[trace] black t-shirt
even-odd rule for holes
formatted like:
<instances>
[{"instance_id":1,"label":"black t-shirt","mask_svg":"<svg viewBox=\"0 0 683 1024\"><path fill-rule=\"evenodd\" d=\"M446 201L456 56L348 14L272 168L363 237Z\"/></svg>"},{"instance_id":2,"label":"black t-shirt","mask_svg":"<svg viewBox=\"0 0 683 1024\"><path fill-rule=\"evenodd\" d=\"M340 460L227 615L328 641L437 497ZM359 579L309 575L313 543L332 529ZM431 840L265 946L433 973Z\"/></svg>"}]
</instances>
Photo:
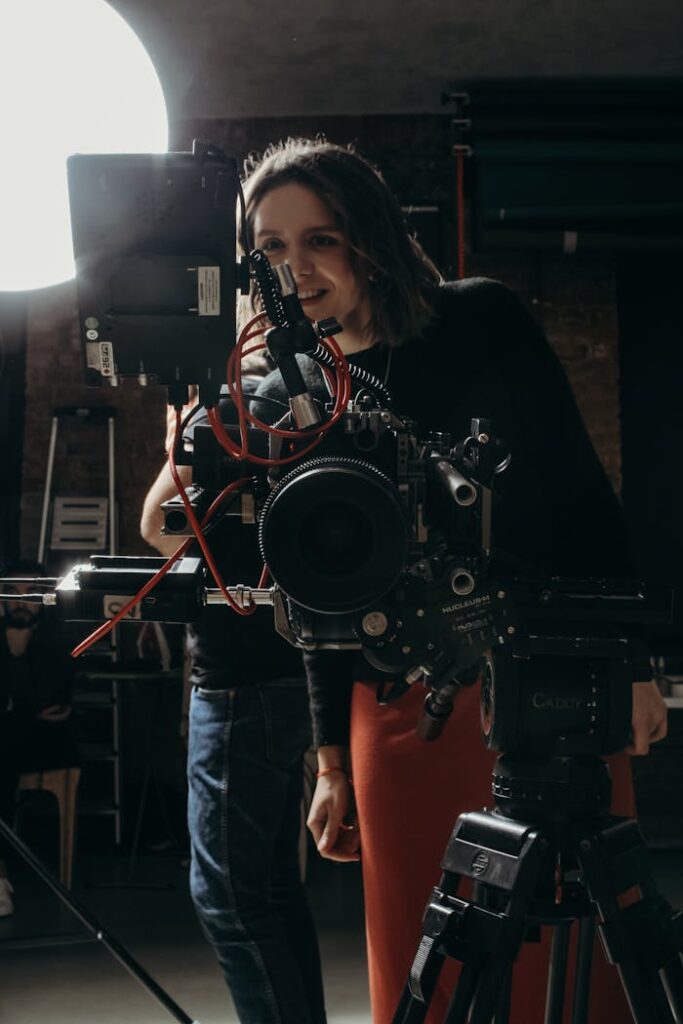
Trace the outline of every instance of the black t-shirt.
<instances>
[{"instance_id":1,"label":"black t-shirt","mask_svg":"<svg viewBox=\"0 0 683 1024\"><path fill-rule=\"evenodd\" d=\"M563 369L540 330L519 300L499 282L474 278L440 287L435 300L436 317L422 338L392 350L388 381L395 413L416 422L418 438L433 430L449 431L455 440L468 437L472 417L490 418L494 434L504 440L512 453L511 467L497 480L493 518L494 549L512 565L534 566L542 571L556 574L628 577L633 573L621 508L589 439ZM367 676L356 654L323 651L305 655L317 744L347 743L351 682ZM348 360L384 379L387 370L388 350L379 345L350 356ZM275 373L262 382L256 394L281 395L282 385Z\"/></svg>"},{"instance_id":2,"label":"black t-shirt","mask_svg":"<svg viewBox=\"0 0 683 1024\"><path fill-rule=\"evenodd\" d=\"M192 660L192 683L207 689L222 689L251 684L298 678L303 682L304 673L301 653L275 632L272 608L259 606L250 616L242 616L224 605L211 605L204 609L199 619L187 628L187 647ZM243 584L256 587L263 565L258 546L257 527L252 524L242 524L238 517L225 516L207 534L208 544L227 585ZM193 419L183 437L193 442L195 427L209 423L206 412L202 409ZM235 411L230 401L225 397L220 404L221 418L228 423L235 421ZM255 389L257 381L245 378L242 389L248 394ZM216 586L210 578L207 585Z\"/></svg>"}]
</instances>

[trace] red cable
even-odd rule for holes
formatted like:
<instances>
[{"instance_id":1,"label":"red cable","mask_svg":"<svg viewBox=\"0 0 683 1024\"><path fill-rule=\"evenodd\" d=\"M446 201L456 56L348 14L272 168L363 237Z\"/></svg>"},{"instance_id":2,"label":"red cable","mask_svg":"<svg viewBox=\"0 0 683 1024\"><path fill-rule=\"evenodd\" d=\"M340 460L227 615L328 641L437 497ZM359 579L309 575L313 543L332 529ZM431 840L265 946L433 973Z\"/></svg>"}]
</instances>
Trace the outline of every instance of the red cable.
<instances>
[{"instance_id":1,"label":"red cable","mask_svg":"<svg viewBox=\"0 0 683 1024\"><path fill-rule=\"evenodd\" d=\"M127 614L137 604L144 599L188 548L192 538L188 538L160 569L122 609L111 619L101 625L75 647L71 652L72 658L77 658L99 640L108 635L111 631Z\"/></svg>"},{"instance_id":2,"label":"red cable","mask_svg":"<svg viewBox=\"0 0 683 1024\"><path fill-rule=\"evenodd\" d=\"M255 318L249 322L241 333L237 344L230 354L226 372L229 391L237 409L240 428L241 448L237 446L227 433L215 408L208 410L208 418L221 445L230 456L268 467L285 465L303 457L315 448L323 437L339 420L345 411L351 395L351 381L345 356L334 339L330 338L323 342L334 361L338 387L335 405L331 418L314 433L311 444L288 457L275 460L263 458L249 452L245 421L262 431L292 441L312 438L312 430L283 430L261 421L246 410L241 388L241 362L244 344L256 333L248 334ZM256 345L251 351L261 347Z\"/></svg>"},{"instance_id":3,"label":"red cable","mask_svg":"<svg viewBox=\"0 0 683 1024\"><path fill-rule=\"evenodd\" d=\"M252 327L264 318L266 314L260 313L247 323L229 357L227 367L228 387L237 409L240 429L241 447L237 446L228 435L215 407L207 410L208 418L221 445L233 458L267 466L285 465L302 458L316 447L328 431L339 421L351 397L351 381L347 361L336 340L331 337L322 342L334 361L334 378L331 370L323 365L323 371L333 387L337 385L335 405L331 418L316 432L310 444L291 456L276 460L264 459L248 451L247 422L266 432L292 440L311 438L311 431L283 430L262 422L247 412L241 388L241 362L244 355L260 349L264 345L256 345L244 352L244 344L263 333L262 329L251 331ZM181 411L176 409L176 427L174 439L169 455L169 467L195 537L188 537L168 560L140 590L114 617L101 625L71 651L71 656L76 658L105 636L127 615L129 611L143 600L185 553L196 537L211 573L229 607L241 615L251 615L257 606L242 608L229 594L202 531L217 509L231 492L249 481L249 477L243 477L225 487L211 505L200 524L195 514L177 470L176 459L185 426L197 410L191 409L181 425ZM269 576L268 566L264 564L258 586L263 587Z\"/></svg>"},{"instance_id":4,"label":"red cable","mask_svg":"<svg viewBox=\"0 0 683 1024\"><path fill-rule=\"evenodd\" d=\"M242 615L251 615L255 610L255 606L243 608L234 600L228 592L219 569L215 562L202 531L202 527L197 518L177 469L175 461L175 445L180 434L180 411L176 411L176 439L169 455L169 467L183 504L193 532L212 575L226 602L233 610Z\"/></svg>"},{"instance_id":5,"label":"red cable","mask_svg":"<svg viewBox=\"0 0 683 1024\"><path fill-rule=\"evenodd\" d=\"M351 395L351 381L346 360L334 339L330 338L322 342L335 361L335 367L339 389L336 396L335 405L331 418L318 429L317 434L322 435L328 432L338 421L346 409ZM265 423L255 417L250 413L246 411L246 418L252 425L263 431L292 440L297 439L306 439L311 437L311 430L284 430ZM239 397L235 395L235 400Z\"/></svg>"},{"instance_id":6,"label":"red cable","mask_svg":"<svg viewBox=\"0 0 683 1024\"><path fill-rule=\"evenodd\" d=\"M342 387L337 397L337 402L332 420L321 429L323 433L336 423L346 407L351 394L351 382L345 357L334 338L329 338L322 342L334 359L338 378L341 377ZM247 324L229 358L227 372L228 385L232 398L238 408L243 407L243 397L241 389L241 359L244 354L242 348L246 341L260 332L246 333L254 321ZM281 431L274 427L261 421L245 410L246 419L260 430L293 439L311 437L311 431ZM254 346L249 352L256 350L262 346ZM236 359L239 353L240 359Z\"/></svg>"},{"instance_id":7,"label":"red cable","mask_svg":"<svg viewBox=\"0 0 683 1024\"><path fill-rule=\"evenodd\" d=\"M78 657L97 641L108 635L111 631L127 614L134 606L144 599L147 595L167 573L176 562L184 555L194 538L189 536L157 572L125 606L111 619L101 625L72 650L71 654L74 658ZM225 487L208 509L202 521L202 527L206 526L213 514L231 492L244 483L249 482L247 478L242 478Z\"/></svg>"},{"instance_id":8,"label":"red cable","mask_svg":"<svg viewBox=\"0 0 683 1024\"><path fill-rule=\"evenodd\" d=\"M229 390L237 409L241 443L241 458L246 458L248 451L248 436L245 405L242 392L242 363L244 346L248 340L263 334L263 327L252 332L251 328L265 318L265 314L261 313L251 319L240 333L237 344L230 353L227 363L226 372L226 378ZM257 350L262 346L253 346L252 351ZM236 398L235 389L240 398L237 402ZM234 372L235 390L232 385Z\"/></svg>"}]
</instances>

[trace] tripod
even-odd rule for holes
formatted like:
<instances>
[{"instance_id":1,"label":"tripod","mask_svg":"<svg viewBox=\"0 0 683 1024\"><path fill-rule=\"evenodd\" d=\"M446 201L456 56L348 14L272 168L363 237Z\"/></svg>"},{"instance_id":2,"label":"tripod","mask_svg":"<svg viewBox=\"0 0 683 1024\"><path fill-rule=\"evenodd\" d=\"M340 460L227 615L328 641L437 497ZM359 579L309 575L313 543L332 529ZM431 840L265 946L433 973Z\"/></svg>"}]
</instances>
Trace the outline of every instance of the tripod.
<instances>
[{"instance_id":1,"label":"tripod","mask_svg":"<svg viewBox=\"0 0 683 1024\"><path fill-rule=\"evenodd\" d=\"M420 1024L426 1016L445 958L453 958L463 965L445 1018L446 1024L506 1024L509 1018L513 965L523 942L537 939L541 923L553 927L544 1024L562 1024L570 928L575 920L580 922L571 1024L587 1024L591 965L596 924L608 961L616 966L635 1024L680 1024L683 1020L683 969L679 952L683 947L683 916L674 914L658 892L648 868L646 847L635 821L608 816L612 786L606 765L597 757L558 757L532 760L504 754L498 758L492 779L496 809L465 813L458 818L441 863L444 874L434 890L424 916L422 937L392 1024ZM456 893L465 877L473 881L472 899L462 899Z\"/></svg>"},{"instance_id":2,"label":"tripod","mask_svg":"<svg viewBox=\"0 0 683 1024\"><path fill-rule=\"evenodd\" d=\"M52 874L0 817L0 836L9 842L15 850L73 913L97 941L101 943L112 955L158 1001L179 1024L197 1024L172 998L162 987L115 938L104 930L99 922L84 905L77 901L65 887Z\"/></svg>"}]
</instances>

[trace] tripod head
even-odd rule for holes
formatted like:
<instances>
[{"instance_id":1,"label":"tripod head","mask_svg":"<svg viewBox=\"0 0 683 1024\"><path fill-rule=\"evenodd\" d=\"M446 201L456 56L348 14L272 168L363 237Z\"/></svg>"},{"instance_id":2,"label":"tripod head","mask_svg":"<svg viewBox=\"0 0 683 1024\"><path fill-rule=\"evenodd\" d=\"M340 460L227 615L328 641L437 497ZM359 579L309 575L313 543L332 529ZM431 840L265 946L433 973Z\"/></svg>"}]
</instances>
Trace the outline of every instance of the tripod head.
<instances>
[{"instance_id":1,"label":"tripod head","mask_svg":"<svg viewBox=\"0 0 683 1024\"><path fill-rule=\"evenodd\" d=\"M459 688L481 681L481 723L484 742L491 750L536 757L606 755L623 749L627 745L631 719L631 683L636 680L648 681L652 676L642 632L647 625L671 621L673 595L670 590L648 588L641 583L600 579L572 579L559 577L539 582L517 579L488 588L494 596L498 643L490 647L483 658L465 671L453 661L443 664L439 674L425 678L430 690L417 732L428 741L440 735Z\"/></svg>"}]
</instances>

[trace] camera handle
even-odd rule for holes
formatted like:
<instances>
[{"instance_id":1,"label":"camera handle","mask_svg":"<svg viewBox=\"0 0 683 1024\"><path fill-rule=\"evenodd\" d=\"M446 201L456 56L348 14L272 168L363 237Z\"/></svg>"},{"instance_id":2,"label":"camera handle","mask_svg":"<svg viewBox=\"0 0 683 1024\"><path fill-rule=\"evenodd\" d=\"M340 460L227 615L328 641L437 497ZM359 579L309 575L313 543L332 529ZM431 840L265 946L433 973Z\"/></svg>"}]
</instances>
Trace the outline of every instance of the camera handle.
<instances>
[{"instance_id":1,"label":"camera handle","mask_svg":"<svg viewBox=\"0 0 683 1024\"><path fill-rule=\"evenodd\" d=\"M416 727L416 732L419 738L426 741L432 741L439 738L452 711L454 699L461 688L471 686L480 680L483 659L479 658L475 664L466 668L458 668L455 662L451 662L448 668L442 672L435 678L425 674L425 684L430 687L430 692L426 696L421 714Z\"/></svg>"},{"instance_id":2,"label":"camera handle","mask_svg":"<svg viewBox=\"0 0 683 1024\"><path fill-rule=\"evenodd\" d=\"M256 282L266 314L273 327L265 333L266 346L280 373L289 397L290 410L297 429L301 430L317 426L323 419L319 407L309 392L296 358L296 353L313 353L319 340L341 331L341 326L333 317L315 324L306 317L299 299L296 284L289 264L285 262L272 268L266 255L260 250L255 250L249 255Z\"/></svg>"}]
</instances>

